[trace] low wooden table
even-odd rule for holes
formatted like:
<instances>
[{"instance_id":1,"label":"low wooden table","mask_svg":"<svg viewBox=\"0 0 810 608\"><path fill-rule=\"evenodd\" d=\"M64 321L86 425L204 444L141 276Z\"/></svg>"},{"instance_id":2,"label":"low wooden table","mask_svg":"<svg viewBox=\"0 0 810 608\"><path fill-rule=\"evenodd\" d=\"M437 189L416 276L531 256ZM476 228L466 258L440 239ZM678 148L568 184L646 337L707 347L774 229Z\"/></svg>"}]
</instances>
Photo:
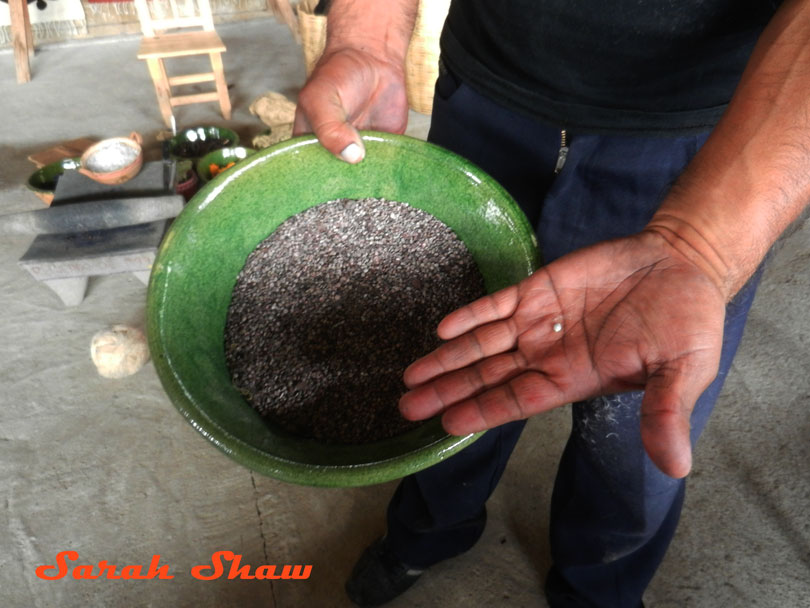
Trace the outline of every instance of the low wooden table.
<instances>
[{"instance_id":1,"label":"low wooden table","mask_svg":"<svg viewBox=\"0 0 810 608\"><path fill-rule=\"evenodd\" d=\"M34 47L32 29L29 14L27 0L8 0L10 14L12 39L15 61L16 74L18 83L25 83L31 80L30 62L34 54Z\"/></svg>"}]
</instances>

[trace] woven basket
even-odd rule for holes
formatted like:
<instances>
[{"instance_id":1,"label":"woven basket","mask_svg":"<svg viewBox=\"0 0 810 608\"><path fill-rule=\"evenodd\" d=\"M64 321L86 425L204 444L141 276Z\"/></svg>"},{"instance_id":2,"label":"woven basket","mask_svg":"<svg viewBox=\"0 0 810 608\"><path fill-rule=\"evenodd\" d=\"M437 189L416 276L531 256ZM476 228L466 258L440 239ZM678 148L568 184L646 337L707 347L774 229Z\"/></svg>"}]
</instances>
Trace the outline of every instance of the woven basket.
<instances>
[{"instance_id":1,"label":"woven basket","mask_svg":"<svg viewBox=\"0 0 810 608\"><path fill-rule=\"evenodd\" d=\"M406 57L406 87L409 106L414 110L429 115L432 109L435 82L438 76L439 38L449 8L450 0L420 0L419 7L412 36ZM297 7L299 27L303 49L307 76L309 76L323 51L326 41L327 17L313 14L313 6L317 3L310 0L302 0Z\"/></svg>"},{"instance_id":2,"label":"woven basket","mask_svg":"<svg viewBox=\"0 0 810 608\"><path fill-rule=\"evenodd\" d=\"M325 47L327 28L327 17L323 15L315 15L312 10L317 2L309 2L302 0L297 7L298 24L305 62L307 77L311 74Z\"/></svg>"},{"instance_id":3,"label":"woven basket","mask_svg":"<svg viewBox=\"0 0 810 608\"><path fill-rule=\"evenodd\" d=\"M411 40L406 59L406 83L409 106L414 110L427 115L431 115L435 83L438 76L439 42L440 34L449 9L450 0L420 0L419 7Z\"/></svg>"}]
</instances>

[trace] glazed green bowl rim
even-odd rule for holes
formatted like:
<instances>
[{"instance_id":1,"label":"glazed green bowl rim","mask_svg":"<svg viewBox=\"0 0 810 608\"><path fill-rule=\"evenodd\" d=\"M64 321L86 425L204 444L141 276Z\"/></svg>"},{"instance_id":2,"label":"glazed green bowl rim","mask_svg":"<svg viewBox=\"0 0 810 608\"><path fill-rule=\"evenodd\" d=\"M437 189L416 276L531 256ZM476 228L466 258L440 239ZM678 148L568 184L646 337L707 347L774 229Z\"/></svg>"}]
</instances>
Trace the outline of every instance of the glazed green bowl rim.
<instances>
[{"instance_id":1,"label":"glazed green bowl rim","mask_svg":"<svg viewBox=\"0 0 810 608\"><path fill-rule=\"evenodd\" d=\"M76 170L81 166L79 157L67 157L43 166L37 169L30 174L26 183L27 188L35 192L48 193L55 193L55 182L53 187L48 187L43 183L49 174L52 178L57 178L64 174L64 170Z\"/></svg>"},{"instance_id":2,"label":"glazed green bowl rim","mask_svg":"<svg viewBox=\"0 0 810 608\"><path fill-rule=\"evenodd\" d=\"M170 157L184 159L190 159L196 162L202 156L183 156L176 154L175 148L178 144L189 141L188 134L193 132L198 133L202 132L207 136L212 136L219 137L222 133L226 133L232 140L229 144L225 145L220 148L216 148L210 151L227 147L234 147L239 146L240 138L238 134L233 130L229 128L215 125L197 125L199 126L190 127L179 130L168 141Z\"/></svg>"},{"instance_id":3,"label":"glazed green bowl rim","mask_svg":"<svg viewBox=\"0 0 810 608\"><path fill-rule=\"evenodd\" d=\"M232 169L241 162L253 155L258 151L257 149L243 146L236 145L213 150L200 157L194 164L195 171L202 182L206 183L212 179L209 169L206 167L207 159L211 159L229 152L240 150L245 151L245 157L236 157L235 165L225 171ZM228 159L233 160L229 155ZM225 173L222 170L220 173Z\"/></svg>"},{"instance_id":4,"label":"glazed green bowl rim","mask_svg":"<svg viewBox=\"0 0 810 608\"><path fill-rule=\"evenodd\" d=\"M389 481L431 466L473 443L481 433L458 437L445 434L437 417L395 438L362 445L336 445L290 436L263 419L231 385L224 359L224 323L233 286L248 254L284 220L312 206L340 198L389 198L424 209L449 225L467 245L477 262L490 292L515 283L531 273L540 264L536 240L528 221L505 190L476 166L443 148L406 136L363 131L366 159L352 166L329 154L312 135L294 138L262 150L210 181L194 196L166 233L153 265L147 299L148 340L154 365L164 388L176 408L198 432L228 456L252 470L283 481L314 486L359 486ZM420 183L426 172L441 178L433 183ZM256 209L266 210L267 216L258 223ZM499 246L487 250L487 238ZM204 314L193 314L197 305Z\"/></svg>"}]
</instances>

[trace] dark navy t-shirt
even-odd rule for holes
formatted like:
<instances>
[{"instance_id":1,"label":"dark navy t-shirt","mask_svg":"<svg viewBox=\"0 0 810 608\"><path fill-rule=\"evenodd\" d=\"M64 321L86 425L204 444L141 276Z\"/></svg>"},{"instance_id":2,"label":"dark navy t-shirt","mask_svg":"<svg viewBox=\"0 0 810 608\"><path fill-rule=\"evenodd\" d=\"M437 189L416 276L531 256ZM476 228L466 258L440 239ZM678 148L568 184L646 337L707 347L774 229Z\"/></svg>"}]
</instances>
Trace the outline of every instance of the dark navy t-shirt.
<instances>
[{"instance_id":1,"label":"dark navy t-shirt","mask_svg":"<svg viewBox=\"0 0 810 608\"><path fill-rule=\"evenodd\" d=\"M693 131L713 126L729 101L759 35L777 8L778 1L754 0L453 0L441 41L443 58L448 67L477 89L508 106L556 126L579 130L636 132Z\"/></svg>"}]
</instances>

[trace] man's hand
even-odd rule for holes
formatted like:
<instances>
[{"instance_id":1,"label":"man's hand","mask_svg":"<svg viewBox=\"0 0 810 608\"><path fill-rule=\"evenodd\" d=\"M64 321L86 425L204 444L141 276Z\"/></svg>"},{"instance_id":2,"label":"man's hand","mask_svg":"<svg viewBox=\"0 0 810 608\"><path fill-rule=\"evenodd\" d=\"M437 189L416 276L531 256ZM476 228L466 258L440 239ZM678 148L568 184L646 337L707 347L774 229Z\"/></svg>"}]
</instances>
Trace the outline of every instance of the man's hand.
<instances>
[{"instance_id":1,"label":"man's hand","mask_svg":"<svg viewBox=\"0 0 810 608\"><path fill-rule=\"evenodd\" d=\"M300 93L294 127L294 134L313 132L329 151L351 163L359 162L363 157L363 145L356 129L373 129L402 134L407 126L408 111L403 66L385 60L363 51L355 49L345 49L322 59L309 82Z\"/></svg>"},{"instance_id":2,"label":"man's hand","mask_svg":"<svg viewBox=\"0 0 810 608\"><path fill-rule=\"evenodd\" d=\"M641 413L641 436L649 456L662 471L673 477L684 477L691 467L690 414L699 396L716 376L721 350L726 298L715 281L656 232L646 231L632 237L598 244L564 257L544 267L519 284L482 298L448 315L439 326L439 336L449 341L405 370L405 382L411 390L399 401L403 417L419 421L441 413L444 427L451 434L461 435L489 428L593 396L639 389L646 390Z\"/></svg>"},{"instance_id":3,"label":"man's hand","mask_svg":"<svg viewBox=\"0 0 810 608\"><path fill-rule=\"evenodd\" d=\"M313 132L328 151L350 163L360 162L366 153L357 129L370 129L402 134L407 126L408 106L405 83L405 58L416 13L417 0L334 0L330 8L327 45L306 86L300 91L293 132L296 135Z\"/></svg>"}]
</instances>

